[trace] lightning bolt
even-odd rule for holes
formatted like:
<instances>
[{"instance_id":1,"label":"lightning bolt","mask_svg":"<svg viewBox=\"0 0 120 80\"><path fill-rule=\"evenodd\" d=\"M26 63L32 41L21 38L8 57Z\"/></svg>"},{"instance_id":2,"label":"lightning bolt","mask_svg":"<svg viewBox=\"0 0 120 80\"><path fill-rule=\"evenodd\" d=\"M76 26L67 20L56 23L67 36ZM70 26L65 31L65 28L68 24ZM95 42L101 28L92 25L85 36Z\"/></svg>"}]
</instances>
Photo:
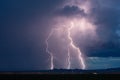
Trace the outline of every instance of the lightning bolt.
<instances>
[{"instance_id":1,"label":"lightning bolt","mask_svg":"<svg viewBox=\"0 0 120 80\"><path fill-rule=\"evenodd\" d=\"M70 55L69 46L68 48L68 65L67 69L70 69L71 65L70 59Z\"/></svg>"},{"instance_id":2,"label":"lightning bolt","mask_svg":"<svg viewBox=\"0 0 120 80\"><path fill-rule=\"evenodd\" d=\"M78 53L81 66L82 64L82 69L85 69L85 63L81 55L81 53L80 49L76 46L75 45L71 36L71 31L74 26L73 27L73 23L71 23L71 25L68 29L68 38L70 41L70 46L72 46ZM69 50L69 49L68 48L68 50Z\"/></svg>"},{"instance_id":3,"label":"lightning bolt","mask_svg":"<svg viewBox=\"0 0 120 80\"><path fill-rule=\"evenodd\" d=\"M50 63L50 68L51 70L54 69L53 58L54 60L53 55L53 53L49 51L49 46L48 41L51 36L52 36L53 32L53 29L48 36L45 42L46 44L46 51L50 56L51 61L50 59L50 61L51 65Z\"/></svg>"},{"instance_id":4,"label":"lightning bolt","mask_svg":"<svg viewBox=\"0 0 120 80\"><path fill-rule=\"evenodd\" d=\"M75 45L71 36L71 31L73 27L74 29L74 26L72 22L71 26L66 28L67 30L66 29L67 33L66 36L67 34L67 38L70 42L68 46L68 52L67 63L68 61L67 69L70 69L71 67L71 65L70 56L71 58L70 53L70 46L77 51L80 63L82 67L82 69L85 69L85 63L82 56L80 49L76 46ZM59 30L59 28L53 28L49 34L45 42L46 42L46 52L50 55L51 59L50 62L51 64L50 69L54 69L54 66L53 61L54 59L53 54L50 50L49 52L49 45L48 41L51 36L52 36L54 31Z\"/></svg>"},{"instance_id":5,"label":"lightning bolt","mask_svg":"<svg viewBox=\"0 0 120 80\"><path fill-rule=\"evenodd\" d=\"M49 34L45 42L46 44L46 51L50 56L51 61L50 59L50 61L51 65L50 63L50 68L51 70L54 69L54 64L53 63L54 59L53 54L50 50L49 52L49 45L48 41L51 36L52 36L54 31L56 30L60 30L57 28L58 29L54 28L53 28ZM68 64L67 69L70 69L71 62L70 61L70 56L69 47L68 50L68 57L67 61L68 59Z\"/></svg>"}]
</instances>

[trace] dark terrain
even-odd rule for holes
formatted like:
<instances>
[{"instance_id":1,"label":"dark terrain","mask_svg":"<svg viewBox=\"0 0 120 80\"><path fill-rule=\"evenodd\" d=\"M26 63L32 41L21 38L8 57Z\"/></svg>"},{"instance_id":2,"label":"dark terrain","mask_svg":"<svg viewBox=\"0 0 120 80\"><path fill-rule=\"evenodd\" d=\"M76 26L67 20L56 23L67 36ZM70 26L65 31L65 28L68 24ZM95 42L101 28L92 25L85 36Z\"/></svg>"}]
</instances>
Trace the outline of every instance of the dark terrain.
<instances>
[{"instance_id":1,"label":"dark terrain","mask_svg":"<svg viewBox=\"0 0 120 80\"><path fill-rule=\"evenodd\" d=\"M38 70L34 71L36 70L32 71L11 71L7 72L7 71L0 72L0 74L120 74L120 68L109 68L111 69L106 69L92 70L88 70L74 69L69 70L65 69L61 69L47 70Z\"/></svg>"}]
</instances>

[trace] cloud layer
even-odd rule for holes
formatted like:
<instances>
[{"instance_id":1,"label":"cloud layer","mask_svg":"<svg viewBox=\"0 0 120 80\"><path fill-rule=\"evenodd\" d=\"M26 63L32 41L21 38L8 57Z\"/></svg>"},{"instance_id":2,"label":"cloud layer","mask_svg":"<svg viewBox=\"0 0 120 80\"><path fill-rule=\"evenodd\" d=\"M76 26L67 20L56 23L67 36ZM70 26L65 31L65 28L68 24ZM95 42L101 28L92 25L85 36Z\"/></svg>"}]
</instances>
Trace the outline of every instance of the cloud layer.
<instances>
[{"instance_id":1,"label":"cloud layer","mask_svg":"<svg viewBox=\"0 0 120 80\"><path fill-rule=\"evenodd\" d=\"M44 41L49 33L49 30L57 23L53 23L54 18L59 17L63 17L70 18L75 16L79 17L84 16L89 19L89 21L95 25L96 25L96 30L98 37L98 39L90 39L89 35L84 41L86 44L82 46L78 39L78 45L79 45L82 51L86 56L90 56L105 57L112 56L117 57L115 56L120 56L120 39L118 31L120 30L120 1L118 0L0 0L0 12L1 10L0 17L0 64L0 70L4 70L33 69L33 70L38 69L48 69L49 67L49 56L45 51L45 43ZM88 6L87 7L83 5L82 5L83 3Z\"/></svg>"}]
</instances>

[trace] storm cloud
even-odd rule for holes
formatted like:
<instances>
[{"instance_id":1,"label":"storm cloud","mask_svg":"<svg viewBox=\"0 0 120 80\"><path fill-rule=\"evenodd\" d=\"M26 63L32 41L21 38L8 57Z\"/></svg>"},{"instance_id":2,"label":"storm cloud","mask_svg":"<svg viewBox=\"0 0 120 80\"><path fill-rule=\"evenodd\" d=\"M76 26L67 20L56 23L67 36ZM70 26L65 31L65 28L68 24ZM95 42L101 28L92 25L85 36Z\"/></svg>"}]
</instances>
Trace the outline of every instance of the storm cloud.
<instances>
[{"instance_id":1,"label":"storm cloud","mask_svg":"<svg viewBox=\"0 0 120 80\"><path fill-rule=\"evenodd\" d=\"M83 17L81 16L85 16L86 15L83 9L80 8L76 6L68 6L70 5L66 6L57 12L59 16L64 16L68 17L77 16L77 15Z\"/></svg>"},{"instance_id":2,"label":"storm cloud","mask_svg":"<svg viewBox=\"0 0 120 80\"><path fill-rule=\"evenodd\" d=\"M93 21L96 26L97 26L97 31L96 29L97 34L99 37L99 41L97 43L97 47L96 49L91 49L92 53L91 51L91 55L94 55L94 53L97 57L98 55L100 56L104 56L102 57L109 56L118 56L120 55L119 53L120 47L120 43L119 38L117 33L116 35L116 31L119 30L120 18L120 8L119 10L120 6L117 4L120 3L119 1L109 0L103 1L105 0L99 0L97 1L93 0L92 4L93 4L91 11L91 16L92 14L91 18L93 18ZM98 47L99 49L97 53L97 49ZM93 5L96 4L95 6Z\"/></svg>"},{"instance_id":3,"label":"storm cloud","mask_svg":"<svg viewBox=\"0 0 120 80\"><path fill-rule=\"evenodd\" d=\"M91 0L90 14L86 14L83 8L76 5L69 6L66 1L71 4L73 0L22 0L0 0L0 70L22 70L26 69L30 70L47 69L49 68L49 56L45 51L45 40L48 34L49 34L48 30L52 29L54 23L51 21L57 16L62 17L64 16L68 18L72 16L76 16L76 15L88 17L90 21L96 25L96 31L99 39L89 40L89 37L84 41L88 44L84 45L78 44L80 47L82 52L84 52L86 56L93 56L91 57L98 56L96 57L120 56L120 39L119 34L120 33L116 34L120 29L120 1L118 0ZM79 2L81 6L85 1L86 0L80 0ZM66 6L62 6L66 4ZM76 0L77 3L78 0Z\"/></svg>"}]
</instances>

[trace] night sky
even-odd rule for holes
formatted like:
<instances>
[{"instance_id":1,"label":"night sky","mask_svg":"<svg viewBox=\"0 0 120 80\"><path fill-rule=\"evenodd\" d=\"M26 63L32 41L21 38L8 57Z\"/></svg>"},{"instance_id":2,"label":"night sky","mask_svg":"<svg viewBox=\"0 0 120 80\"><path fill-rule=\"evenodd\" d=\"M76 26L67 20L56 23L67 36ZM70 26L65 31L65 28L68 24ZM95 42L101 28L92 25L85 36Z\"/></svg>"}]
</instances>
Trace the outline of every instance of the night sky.
<instances>
[{"instance_id":1,"label":"night sky","mask_svg":"<svg viewBox=\"0 0 120 80\"><path fill-rule=\"evenodd\" d=\"M54 26L65 23L65 21L70 20L74 18L79 18L84 17L88 19L91 23L95 25L95 32L97 36L98 37L91 36L92 32L87 31L91 33L84 33L86 34L84 38L79 34L78 33L75 37L76 39L74 40L77 45L85 57L88 70L89 69L106 68L106 66L100 66L106 64L110 67L120 67L120 65L118 65L120 61L120 8L120 0L0 0L0 71L27 70L34 70L49 69L50 67L50 57L48 53L46 51L46 46L45 41L49 34L51 29L55 27ZM53 53L57 51L63 53L67 53L63 51L61 50L57 50L61 47L62 43L59 43L59 38L56 42L54 37L51 40L51 51L54 50ZM86 14L84 9L80 6L83 4L84 5L86 1L90 2L90 8L88 5L89 11L90 10L88 14ZM66 55L62 54L60 55L56 54L56 58L60 56L59 61L62 57L64 61ZM56 61L56 66L60 68ZM56 44L61 45L57 47L56 48ZM72 5L75 1L76 1L76 4ZM77 65L73 62L74 64L72 65ZM80 5L78 8L78 4ZM64 20L62 19L65 18ZM115 61L110 61L113 60Z\"/></svg>"}]
</instances>

